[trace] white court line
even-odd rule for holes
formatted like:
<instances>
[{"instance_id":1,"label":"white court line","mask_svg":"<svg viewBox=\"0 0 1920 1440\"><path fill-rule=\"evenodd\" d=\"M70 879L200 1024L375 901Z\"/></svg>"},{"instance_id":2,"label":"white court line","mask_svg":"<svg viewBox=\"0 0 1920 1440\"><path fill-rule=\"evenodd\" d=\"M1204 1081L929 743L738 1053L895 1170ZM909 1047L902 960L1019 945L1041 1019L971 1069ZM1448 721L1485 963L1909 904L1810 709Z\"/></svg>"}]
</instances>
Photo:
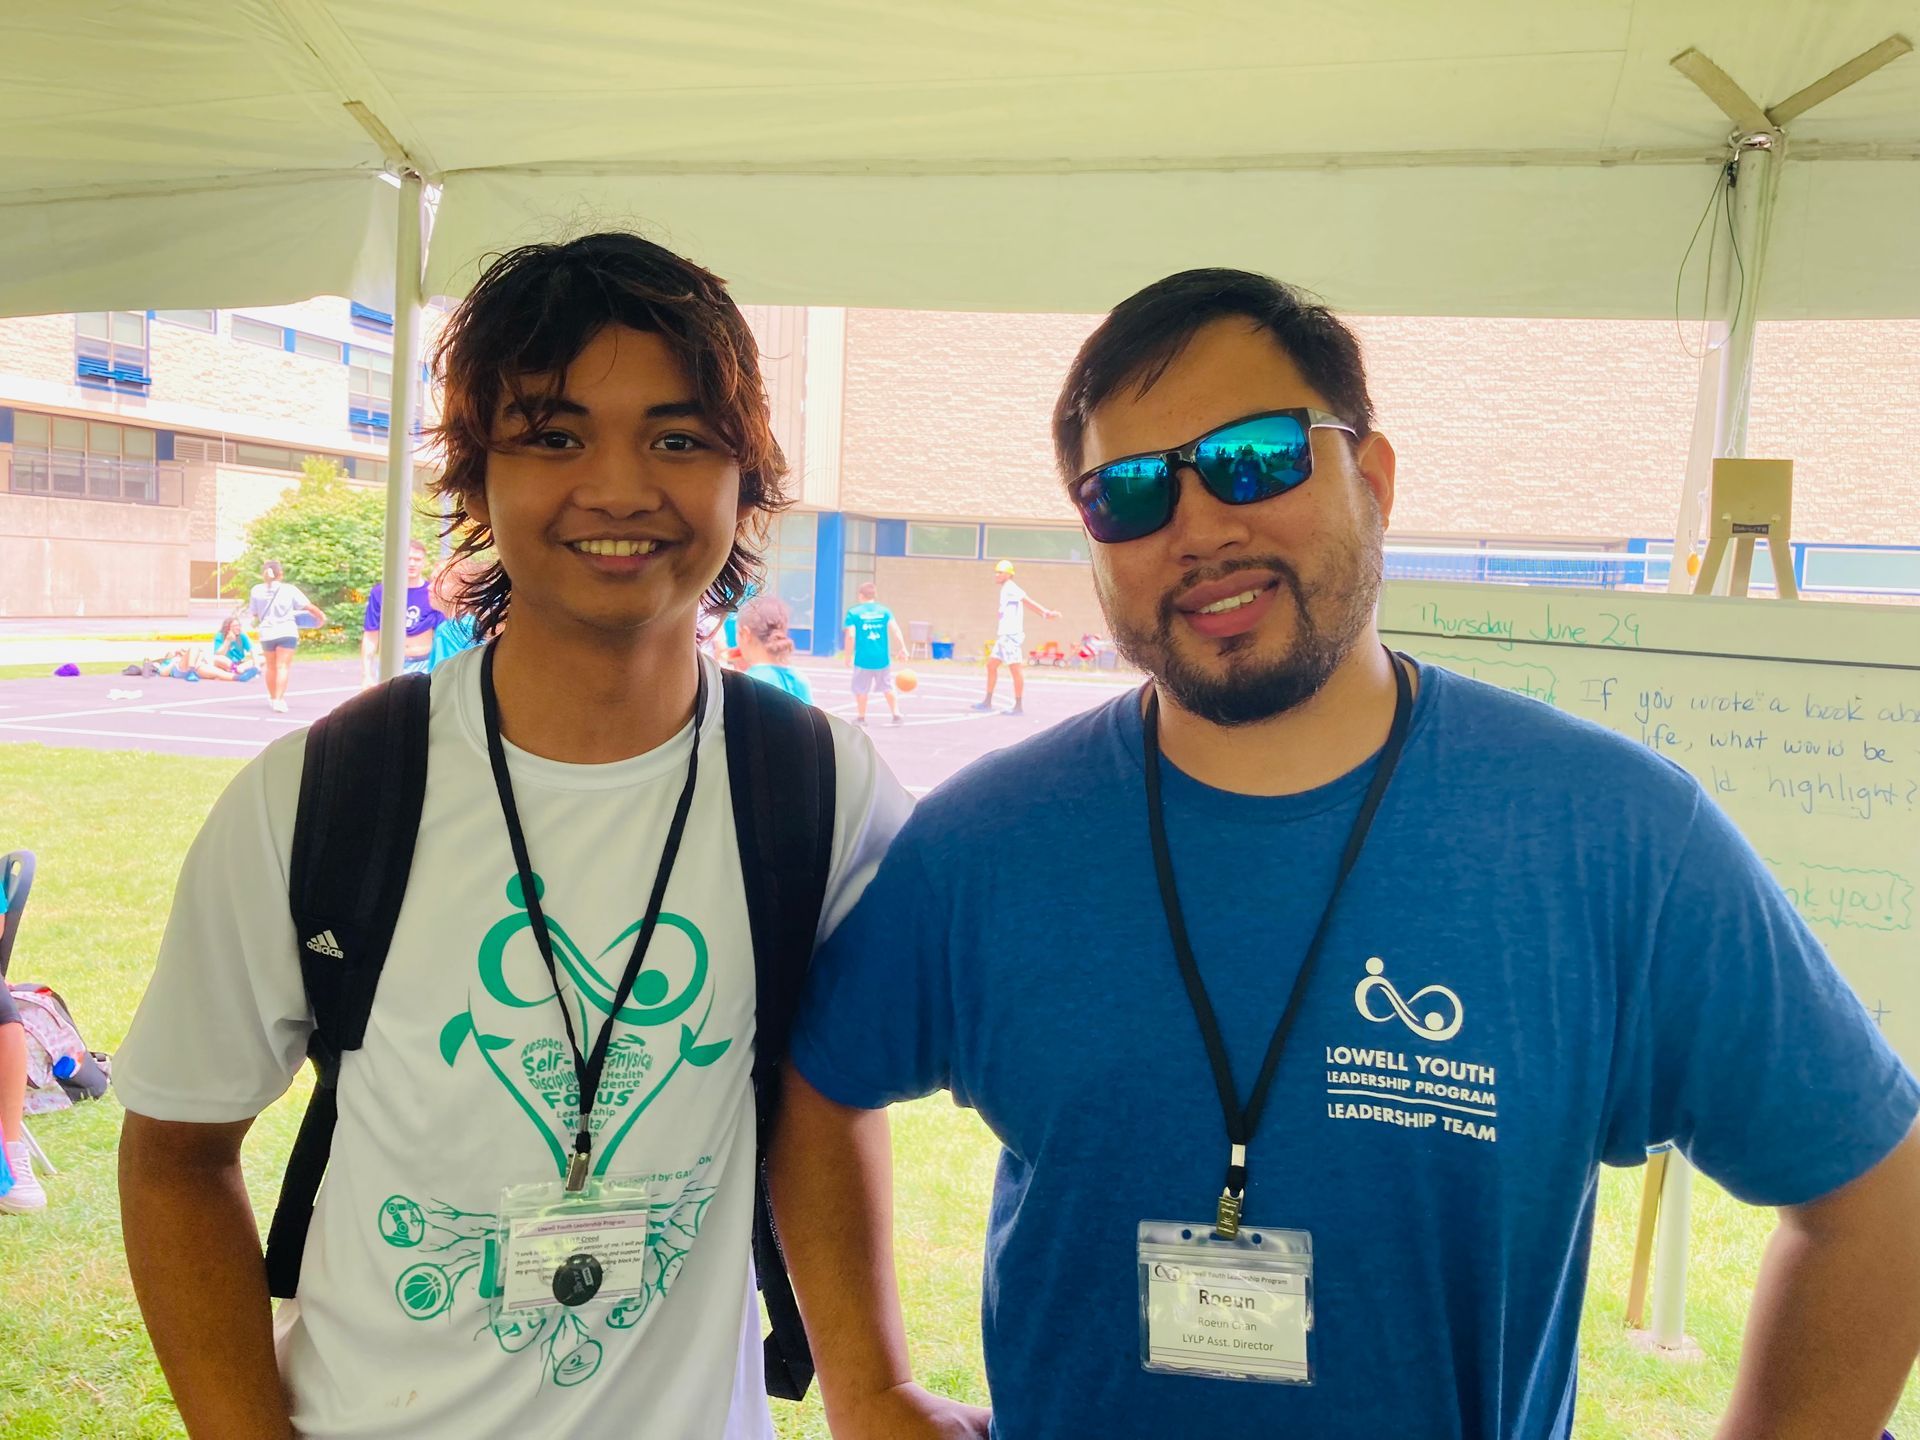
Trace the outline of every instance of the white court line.
<instances>
[{"instance_id":1,"label":"white court line","mask_svg":"<svg viewBox=\"0 0 1920 1440\"><path fill-rule=\"evenodd\" d=\"M864 728L871 731L902 730L912 728L975 722L993 718L988 712L966 713L929 717L924 719L909 717L899 726L892 725L891 719L875 720L870 710L869 723L866 727L860 727L854 719L855 711L850 707L844 710L836 709L827 712L844 720L856 729ZM994 714L1006 714L997 710ZM1 727L7 722L0 722Z\"/></svg>"},{"instance_id":2,"label":"white court line","mask_svg":"<svg viewBox=\"0 0 1920 1440\"><path fill-rule=\"evenodd\" d=\"M32 726L17 722L7 728L16 729L26 734L92 735L120 739L139 739L230 746L254 749L264 748L264 741L225 739L204 736L102 729L66 726Z\"/></svg>"},{"instance_id":3,"label":"white court line","mask_svg":"<svg viewBox=\"0 0 1920 1440\"><path fill-rule=\"evenodd\" d=\"M264 706L266 702L259 691L252 694L224 696L198 700L131 705L122 703L104 707L62 712L50 712L2 721L0 725L20 725L39 721L97 717L106 715L161 714L214 705L225 705L253 701ZM360 690L358 685L291 691L290 695L322 695L354 692Z\"/></svg>"}]
</instances>

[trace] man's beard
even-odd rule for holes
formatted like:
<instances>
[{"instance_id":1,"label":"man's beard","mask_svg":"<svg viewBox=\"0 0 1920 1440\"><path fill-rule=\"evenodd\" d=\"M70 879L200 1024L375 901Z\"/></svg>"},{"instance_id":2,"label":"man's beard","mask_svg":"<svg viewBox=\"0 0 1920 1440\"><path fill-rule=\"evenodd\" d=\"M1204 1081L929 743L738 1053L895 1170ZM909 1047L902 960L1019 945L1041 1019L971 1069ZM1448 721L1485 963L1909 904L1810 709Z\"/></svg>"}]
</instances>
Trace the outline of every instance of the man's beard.
<instances>
[{"instance_id":1,"label":"man's beard","mask_svg":"<svg viewBox=\"0 0 1920 1440\"><path fill-rule=\"evenodd\" d=\"M1219 726L1235 727L1258 723L1290 711L1319 693L1365 632L1373 616L1382 578L1383 528L1375 509L1352 541L1330 557L1319 581L1309 588L1294 569L1276 557L1250 558L1192 571L1160 603L1153 624L1131 624L1096 571L1096 589L1119 653L1154 680L1182 710ZM1273 573L1281 586L1275 605L1293 603L1295 635L1284 653L1269 658L1256 654L1258 630L1216 641L1195 635L1188 643L1211 647L1220 659L1209 663L1190 659L1176 639L1175 626L1182 623L1173 596L1195 585L1251 569Z\"/></svg>"}]
</instances>

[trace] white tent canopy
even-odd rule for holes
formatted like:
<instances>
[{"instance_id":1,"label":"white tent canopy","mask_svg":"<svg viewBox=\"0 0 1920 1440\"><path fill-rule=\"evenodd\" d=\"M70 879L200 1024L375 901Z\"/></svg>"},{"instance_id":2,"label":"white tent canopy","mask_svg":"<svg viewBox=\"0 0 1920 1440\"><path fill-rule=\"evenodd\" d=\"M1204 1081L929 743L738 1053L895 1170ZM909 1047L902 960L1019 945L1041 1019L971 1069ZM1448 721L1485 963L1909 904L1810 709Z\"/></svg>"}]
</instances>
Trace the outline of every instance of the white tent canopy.
<instances>
[{"instance_id":1,"label":"white tent canopy","mask_svg":"<svg viewBox=\"0 0 1920 1440\"><path fill-rule=\"evenodd\" d=\"M1160 5L1057 0L677 0L640 6L609 0L26 0L0 21L0 313L278 303L326 292L391 304L397 191L373 179L384 166L414 169L443 191L427 263L426 291L457 293L488 250L605 223L637 226L717 268L749 302L1097 311L1158 274L1201 263L1247 264L1308 285L1349 311L1656 317L1673 313L1676 272L1725 154L1730 122L1669 60L1696 47L1769 107L1895 32L1920 38L1920 0L1223 0ZM1845 90L1790 125L1761 312L1772 317L1920 316L1920 57L1907 57Z\"/></svg>"}]
</instances>

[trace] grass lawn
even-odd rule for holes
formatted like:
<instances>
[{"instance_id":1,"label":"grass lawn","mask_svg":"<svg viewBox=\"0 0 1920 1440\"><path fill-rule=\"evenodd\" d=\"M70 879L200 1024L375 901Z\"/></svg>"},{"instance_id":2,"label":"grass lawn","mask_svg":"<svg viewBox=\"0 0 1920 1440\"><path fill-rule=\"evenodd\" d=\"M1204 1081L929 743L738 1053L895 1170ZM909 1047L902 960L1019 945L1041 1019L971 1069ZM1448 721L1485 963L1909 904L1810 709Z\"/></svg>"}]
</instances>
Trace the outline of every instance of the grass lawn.
<instances>
[{"instance_id":1,"label":"grass lawn","mask_svg":"<svg viewBox=\"0 0 1920 1440\"><path fill-rule=\"evenodd\" d=\"M0 744L0 848L24 844L39 853L41 872L15 963L17 976L51 983L65 993L97 1048L113 1049L124 1035L155 951L181 858L207 810L237 762ZM7 1440L97 1440L182 1435L134 1304L123 1263L113 1174L120 1109L111 1100L38 1120L34 1131L61 1167L46 1215L0 1220L0 1411ZM1640 1173L1606 1172L1582 1344L1580 1440L1707 1440L1730 1388L1743 1316L1771 1213L1746 1210L1703 1181L1695 1194L1689 1329L1711 1358L1698 1366L1676 1367L1631 1349L1620 1331ZM939 1098L895 1111L901 1274L917 1373L924 1384L984 1403L977 1323L979 1254L995 1147L974 1117ZM305 1097L305 1083L254 1127L246 1160L263 1226ZM827 1436L816 1398L801 1407L775 1406L782 1440ZM1920 1384L1910 1385L1894 1425L1896 1433L1920 1435Z\"/></svg>"}]
</instances>

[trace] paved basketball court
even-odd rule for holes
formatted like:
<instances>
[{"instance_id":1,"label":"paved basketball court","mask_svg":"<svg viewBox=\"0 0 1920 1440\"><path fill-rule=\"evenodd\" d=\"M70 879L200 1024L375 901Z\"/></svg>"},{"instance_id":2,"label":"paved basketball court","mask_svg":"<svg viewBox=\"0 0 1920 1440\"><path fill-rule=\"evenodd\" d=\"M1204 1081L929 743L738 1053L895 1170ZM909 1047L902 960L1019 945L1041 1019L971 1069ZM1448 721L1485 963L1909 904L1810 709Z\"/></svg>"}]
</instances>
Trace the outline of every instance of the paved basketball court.
<instances>
[{"instance_id":1,"label":"paved basketball court","mask_svg":"<svg viewBox=\"0 0 1920 1440\"><path fill-rule=\"evenodd\" d=\"M56 746L143 750L199 756L249 757L281 735L309 723L358 690L358 660L295 663L285 715L269 711L262 683L185 682L159 677L90 676L0 681L0 743L30 741ZM920 688L903 699L904 724L890 725L883 698L873 698L868 731L900 780L918 795L977 757L1033 735L1049 725L1105 701L1131 685L1112 677L1029 675L1025 717L975 713L968 708L984 691L983 672L977 669L922 668ZM802 662L819 705L850 720L854 712L848 670L829 662ZM1012 695L1004 673L996 699L1003 712Z\"/></svg>"}]
</instances>

